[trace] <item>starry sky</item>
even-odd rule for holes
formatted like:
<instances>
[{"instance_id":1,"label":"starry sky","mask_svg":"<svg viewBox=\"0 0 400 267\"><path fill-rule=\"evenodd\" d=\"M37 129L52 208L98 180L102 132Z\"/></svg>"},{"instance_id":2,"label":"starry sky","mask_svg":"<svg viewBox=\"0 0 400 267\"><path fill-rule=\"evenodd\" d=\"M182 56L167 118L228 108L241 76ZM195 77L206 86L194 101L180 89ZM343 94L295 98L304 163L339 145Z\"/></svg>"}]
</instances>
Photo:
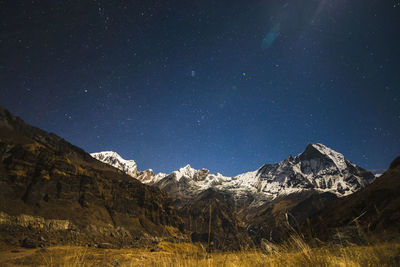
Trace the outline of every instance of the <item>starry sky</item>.
<instances>
[{"instance_id":1,"label":"starry sky","mask_svg":"<svg viewBox=\"0 0 400 267\"><path fill-rule=\"evenodd\" d=\"M4 1L0 3L0 104L29 123L60 136L89 152L114 150L127 159L135 159L140 170L151 168L156 172L170 172L190 163L193 168L205 168L228 175L255 170L265 163L274 163L302 152L308 143L322 143L344 154L346 158L366 169L379 171L386 168L400 152L400 0L326 0L172 1L165 0L125 1L92 0Z\"/></svg>"}]
</instances>

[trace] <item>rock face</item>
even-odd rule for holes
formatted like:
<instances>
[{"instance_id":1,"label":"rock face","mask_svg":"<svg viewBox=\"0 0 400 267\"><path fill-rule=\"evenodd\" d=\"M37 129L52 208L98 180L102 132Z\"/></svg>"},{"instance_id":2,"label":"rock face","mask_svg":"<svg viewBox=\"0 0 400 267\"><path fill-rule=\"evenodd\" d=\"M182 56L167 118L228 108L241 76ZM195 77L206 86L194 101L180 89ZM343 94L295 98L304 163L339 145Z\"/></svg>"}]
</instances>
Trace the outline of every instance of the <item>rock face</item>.
<instances>
[{"instance_id":1,"label":"rock face","mask_svg":"<svg viewBox=\"0 0 400 267\"><path fill-rule=\"evenodd\" d=\"M145 185L121 171L95 159L81 149L74 146L57 136L28 125L0 107L0 241L20 245L26 240L35 240L45 244L85 244L110 243L116 246L143 246L160 239L184 239L178 228L182 228L183 221L171 205L172 201L168 195L157 188ZM134 168L126 166L128 171L135 173Z\"/></svg>"}]
</instances>

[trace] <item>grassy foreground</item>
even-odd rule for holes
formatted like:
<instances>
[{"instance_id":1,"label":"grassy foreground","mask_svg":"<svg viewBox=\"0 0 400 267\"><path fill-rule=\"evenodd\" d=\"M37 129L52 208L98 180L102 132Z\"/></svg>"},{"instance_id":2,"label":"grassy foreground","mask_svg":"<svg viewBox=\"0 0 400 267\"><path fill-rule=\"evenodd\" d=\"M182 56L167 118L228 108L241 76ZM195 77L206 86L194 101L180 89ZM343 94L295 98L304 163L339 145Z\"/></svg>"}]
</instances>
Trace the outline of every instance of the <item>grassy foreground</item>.
<instances>
[{"instance_id":1,"label":"grassy foreground","mask_svg":"<svg viewBox=\"0 0 400 267\"><path fill-rule=\"evenodd\" d=\"M235 252L221 252L207 253L202 247L191 244L184 244L160 243L155 252L143 249L105 249L78 247L53 247L45 249L29 249L7 250L0 251L0 266L129 266L249 266L367 266L400 266L400 243L386 243L370 246L362 246L350 245L346 246L328 245L317 248L312 248L298 240L293 240L293 242L287 245L268 247L261 250L251 250Z\"/></svg>"}]
</instances>

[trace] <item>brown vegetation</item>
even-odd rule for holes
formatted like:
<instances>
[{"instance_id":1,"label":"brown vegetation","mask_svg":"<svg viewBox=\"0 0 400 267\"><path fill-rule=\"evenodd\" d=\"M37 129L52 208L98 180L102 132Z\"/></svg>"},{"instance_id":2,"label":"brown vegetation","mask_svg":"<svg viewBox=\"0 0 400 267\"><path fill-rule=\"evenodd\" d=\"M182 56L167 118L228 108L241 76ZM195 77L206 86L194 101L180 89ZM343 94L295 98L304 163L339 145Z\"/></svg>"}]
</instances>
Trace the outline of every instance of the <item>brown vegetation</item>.
<instances>
[{"instance_id":1,"label":"brown vegetation","mask_svg":"<svg viewBox=\"0 0 400 267\"><path fill-rule=\"evenodd\" d=\"M283 245L277 246L264 245L263 249L231 252L220 252L208 253L202 246L190 244L159 243L156 249L151 251L143 249L102 249L79 247L54 247L46 249L27 250L25 249L0 251L0 266L64 266L68 267L83 266L370 266L396 266L400 261L400 243L385 243L368 246L360 246L349 244L345 246L328 244L317 248L312 248L296 237L294 237Z\"/></svg>"}]
</instances>

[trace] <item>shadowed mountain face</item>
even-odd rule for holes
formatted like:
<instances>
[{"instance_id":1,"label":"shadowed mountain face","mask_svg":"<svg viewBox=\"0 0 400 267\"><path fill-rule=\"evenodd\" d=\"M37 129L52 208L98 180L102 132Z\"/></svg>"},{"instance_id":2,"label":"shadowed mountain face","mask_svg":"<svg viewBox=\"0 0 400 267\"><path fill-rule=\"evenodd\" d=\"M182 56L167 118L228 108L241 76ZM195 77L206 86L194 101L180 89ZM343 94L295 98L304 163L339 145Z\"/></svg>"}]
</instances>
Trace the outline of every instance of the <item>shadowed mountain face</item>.
<instances>
[{"instance_id":1,"label":"shadowed mountain face","mask_svg":"<svg viewBox=\"0 0 400 267\"><path fill-rule=\"evenodd\" d=\"M370 233L379 233L382 238L392 238L400 235L400 157L398 157L392 163L387 171L368 186L349 196L335 201L326 208L322 210L311 218L311 226L314 236L326 239L346 239L355 240L362 239Z\"/></svg>"},{"instance_id":2,"label":"shadowed mountain face","mask_svg":"<svg viewBox=\"0 0 400 267\"><path fill-rule=\"evenodd\" d=\"M145 185L113 167L98 161L82 150L74 146L57 136L28 125L0 107L0 225L1 241L14 245L20 244L30 246L56 244L97 244L105 242L120 246L142 246L161 239L178 239L183 237L178 229L182 224L182 220L171 205L171 198L157 188Z\"/></svg>"},{"instance_id":3,"label":"shadowed mountain face","mask_svg":"<svg viewBox=\"0 0 400 267\"><path fill-rule=\"evenodd\" d=\"M299 193L295 193L277 198L270 202L267 202L261 206L243 210L240 215L243 221L246 221L248 232L255 244L259 244L262 239L274 242L284 241L289 235L293 233L292 228L297 229L298 224L305 222L307 218L313 215L324 208L333 201L337 199L337 195L327 192L323 193L319 193L315 191L306 191Z\"/></svg>"},{"instance_id":4,"label":"shadowed mountain face","mask_svg":"<svg viewBox=\"0 0 400 267\"><path fill-rule=\"evenodd\" d=\"M178 204L180 214L185 221L185 227L187 231L191 233L191 240L194 242L201 242L207 245L210 237L210 247L218 249L236 249L245 248L252 245L253 243L246 230L245 224L237 215L234 208L234 200L231 195L211 189L209 189L196 196L193 200Z\"/></svg>"}]
</instances>

